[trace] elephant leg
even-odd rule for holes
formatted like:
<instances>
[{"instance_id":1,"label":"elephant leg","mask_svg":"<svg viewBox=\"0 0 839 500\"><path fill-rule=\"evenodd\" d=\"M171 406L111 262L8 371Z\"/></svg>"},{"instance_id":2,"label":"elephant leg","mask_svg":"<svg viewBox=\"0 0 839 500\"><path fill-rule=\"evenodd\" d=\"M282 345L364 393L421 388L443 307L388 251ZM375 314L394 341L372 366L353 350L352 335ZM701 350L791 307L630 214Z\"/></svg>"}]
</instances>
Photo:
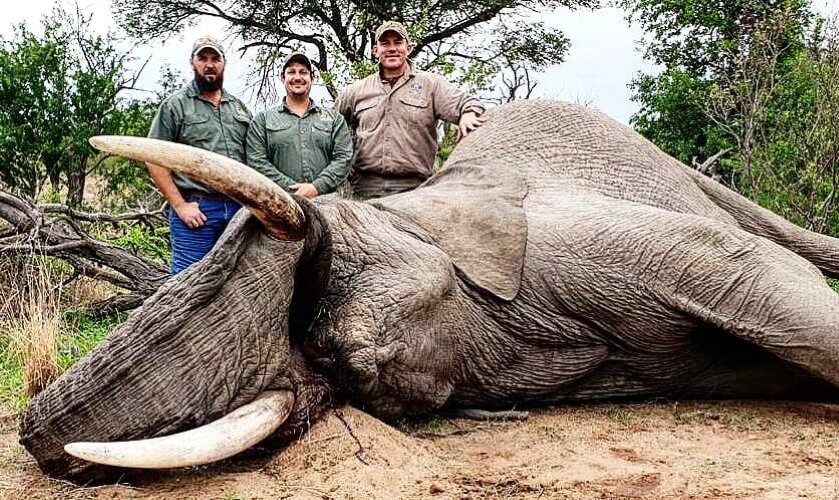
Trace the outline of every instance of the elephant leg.
<instances>
[{"instance_id":1,"label":"elephant leg","mask_svg":"<svg viewBox=\"0 0 839 500\"><path fill-rule=\"evenodd\" d=\"M708 361L703 370L693 377L685 386L678 389L678 394L682 397L704 399L767 399L818 401L839 401L839 388L801 368L783 360L772 354L750 343L716 330L705 332L707 339L698 355Z\"/></svg>"},{"instance_id":2,"label":"elephant leg","mask_svg":"<svg viewBox=\"0 0 839 500\"><path fill-rule=\"evenodd\" d=\"M825 274L833 278L839 278L839 239L806 230L763 208L744 197L695 171L690 171L694 181L713 202L732 216L742 228L753 234L764 237L796 253L811 262Z\"/></svg>"},{"instance_id":3,"label":"elephant leg","mask_svg":"<svg viewBox=\"0 0 839 500\"><path fill-rule=\"evenodd\" d=\"M823 277L804 259L772 242L712 221L692 220L693 226L679 232L678 242L665 237L661 243L677 255L670 274L660 277L655 289L659 299L672 307L719 329L763 348L781 359L791 362L839 387L839 297L826 283Z\"/></svg>"},{"instance_id":4,"label":"elephant leg","mask_svg":"<svg viewBox=\"0 0 839 500\"><path fill-rule=\"evenodd\" d=\"M559 260L557 295L577 316L588 318L601 330L614 336L608 341L628 352L659 353L663 363L674 353L689 349L687 343L713 328L747 341L839 387L839 296L832 291L816 268L798 255L772 242L725 223L689 214L676 213L622 201L569 196L562 202L548 234L564 257ZM541 237L531 225L531 238Z\"/></svg>"}]
</instances>

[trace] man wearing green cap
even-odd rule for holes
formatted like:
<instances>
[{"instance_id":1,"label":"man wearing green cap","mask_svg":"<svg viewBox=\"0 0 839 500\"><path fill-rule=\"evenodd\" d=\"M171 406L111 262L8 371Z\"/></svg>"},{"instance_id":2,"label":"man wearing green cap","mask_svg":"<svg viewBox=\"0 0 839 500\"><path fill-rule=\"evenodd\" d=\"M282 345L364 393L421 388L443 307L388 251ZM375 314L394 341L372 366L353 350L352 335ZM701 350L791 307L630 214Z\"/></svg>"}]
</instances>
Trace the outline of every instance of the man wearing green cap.
<instances>
[{"instance_id":1,"label":"man wearing green cap","mask_svg":"<svg viewBox=\"0 0 839 500\"><path fill-rule=\"evenodd\" d=\"M351 137L344 118L336 111L319 106L310 97L313 75L313 64L304 54L296 53L288 57L283 66L281 76L286 92L281 105L257 114L248 130L247 139L247 160L249 165L291 193L308 198L332 192L346 179L353 153Z\"/></svg>"},{"instance_id":2,"label":"man wearing green cap","mask_svg":"<svg viewBox=\"0 0 839 500\"><path fill-rule=\"evenodd\" d=\"M223 89L223 78L226 61L223 47L214 37L204 36L194 42L190 59L194 75L194 81L162 102L147 137L185 144L221 154L245 163L245 138L251 115L243 102ZM240 207L238 203L206 185L153 164L147 164L152 180L170 205L169 219L172 250L172 273L176 274L200 259L210 251L232 217Z\"/></svg>"},{"instance_id":3,"label":"man wearing green cap","mask_svg":"<svg viewBox=\"0 0 839 500\"><path fill-rule=\"evenodd\" d=\"M440 119L458 125L458 140L480 126L484 120L481 116L485 108L479 100L456 88L440 76L414 69L407 57L413 48L406 29L400 22L387 21L376 30L374 52L379 61L378 72L351 85L337 100L336 107L355 131L356 154L351 175L354 196L363 199L383 196L413 189L431 176L438 147L437 124Z\"/></svg>"}]
</instances>

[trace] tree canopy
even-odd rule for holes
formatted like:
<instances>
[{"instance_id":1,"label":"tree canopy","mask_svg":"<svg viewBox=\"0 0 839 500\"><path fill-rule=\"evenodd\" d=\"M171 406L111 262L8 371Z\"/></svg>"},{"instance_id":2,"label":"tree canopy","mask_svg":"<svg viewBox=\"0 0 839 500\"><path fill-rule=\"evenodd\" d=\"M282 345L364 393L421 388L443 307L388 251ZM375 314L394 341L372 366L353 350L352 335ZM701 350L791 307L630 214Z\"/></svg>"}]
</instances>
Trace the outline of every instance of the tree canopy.
<instances>
[{"instance_id":1,"label":"tree canopy","mask_svg":"<svg viewBox=\"0 0 839 500\"><path fill-rule=\"evenodd\" d=\"M806 0L736 0L732 2L713 2L706 0L623 0L622 5L630 10L630 18L648 32L644 44L646 58L664 68L659 74L639 74L630 86L641 108L630 121L643 134L673 156L691 165L726 151L715 170L717 178L752 199L809 229L839 234L836 190L839 185L839 128L839 109L835 104L839 98L839 79L835 78L839 56L839 31L812 12Z\"/></svg>"},{"instance_id":2,"label":"tree canopy","mask_svg":"<svg viewBox=\"0 0 839 500\"><path fill-rule=\"evenodd\" d=\"M216 18L227 22L231 33L240 36L244 43L240 50L244 53L253 50L257 51L256 64L252 69L257 91L264 96L272 94L280 64L290 51L303 50L311 56L332 96L349 81L369 74L374 68L372 54L374 31L382 21L393 19L402 22L409 30L414 46L411 56L422 68L452 74L475 89L486 89L499 72L509 68L510 61L520 66L537 70L548 64L561 62L568 46L564 34L533 18L538 11L563 7L595 8L600 0L442 0L436 1L410 0L359 2L355 0L161 0L152 3L141 0L114 0L114 13L128 33L136 37L153 38L169 36L201 18Z\"/></svg>"},{"instance_id":3,"label":"tree canopy","mask_svg":"<svg viewBox=\"0 0 839 500\"><path fill-rule=\"evenodd\" d=\"M0 184L33 197L48 178L54 190L67 187L67 203L74 207L81 203L87 174L102 159L87 142L89 137L97 134L134 133L144 134L153 112L147 103L125 99L124 92L133 87L139 74L128 71L127 64L131 59L130 52L118 49L115 37L92 34L89 28L90 18L79 11L68 13L58 9L42 21L42 35L36 35L24 25L19 26L11 40L0 40L0 161L7 167L0 170Z\"/></svg>"}]
</instances>

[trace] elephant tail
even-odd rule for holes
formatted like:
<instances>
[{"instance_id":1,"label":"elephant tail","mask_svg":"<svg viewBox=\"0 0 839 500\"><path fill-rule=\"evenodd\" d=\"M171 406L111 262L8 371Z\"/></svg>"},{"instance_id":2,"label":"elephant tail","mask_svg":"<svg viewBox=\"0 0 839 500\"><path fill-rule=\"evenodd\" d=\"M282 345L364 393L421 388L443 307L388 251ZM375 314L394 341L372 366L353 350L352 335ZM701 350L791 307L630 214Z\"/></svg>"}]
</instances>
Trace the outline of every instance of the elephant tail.
<instances>
[{"instance_id":1,"label":"elephant tail","mask_svg":"<svg viewBox=\"0 0 839 500\"><path fill-rule=\"evenodd\" d=\"M743 229L753 234L764 237L796 253L809 261L831 278L839 278L839 239L810 231L800 227L749 200L743 196L694 170L688 169L695 182L711 201L730 214Z\"/></svg>"}]
</instances>

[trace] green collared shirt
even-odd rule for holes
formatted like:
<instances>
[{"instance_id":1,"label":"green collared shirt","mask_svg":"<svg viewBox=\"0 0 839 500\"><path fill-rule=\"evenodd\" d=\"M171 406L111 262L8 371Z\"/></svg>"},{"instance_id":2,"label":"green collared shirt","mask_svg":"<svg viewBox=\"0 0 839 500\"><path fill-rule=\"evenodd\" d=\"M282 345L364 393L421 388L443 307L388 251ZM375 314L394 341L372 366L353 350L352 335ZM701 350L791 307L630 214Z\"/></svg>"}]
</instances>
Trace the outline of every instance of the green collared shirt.
<instances>
[{"instance_id":1,"label":"green collared shirt","mask_svg":"<svg viewBox=\"0 0 839 500\"><path fill-rule=\"evenodd\" d=\"M312 183L321 195L332 192L346 179L352 159L353 150L351 137L344 118L334 110L323 108L310 101L309 108L301 118L287 108L284 98L283 104L257 114L250 126L247 136L247 160L249 165L285 189L296 183Z\"/></svg>"},{"instance_id":2,"label":"green collared shirt","mask_svg":"<svg viewBox=\"0 0 839 500\"><path fill-rule=\"evenodd\" d=\"M243 102L223 89L218 109L200 93L194 80L191 84L176 92L163 101L155 117L147 137L189 145L211 151L245 163L245 140L249 123L252 115ZM209 192L216 191L183 175L172 173L175 184L182 189L194 189Z\"/></svg>"}]
</instances>

